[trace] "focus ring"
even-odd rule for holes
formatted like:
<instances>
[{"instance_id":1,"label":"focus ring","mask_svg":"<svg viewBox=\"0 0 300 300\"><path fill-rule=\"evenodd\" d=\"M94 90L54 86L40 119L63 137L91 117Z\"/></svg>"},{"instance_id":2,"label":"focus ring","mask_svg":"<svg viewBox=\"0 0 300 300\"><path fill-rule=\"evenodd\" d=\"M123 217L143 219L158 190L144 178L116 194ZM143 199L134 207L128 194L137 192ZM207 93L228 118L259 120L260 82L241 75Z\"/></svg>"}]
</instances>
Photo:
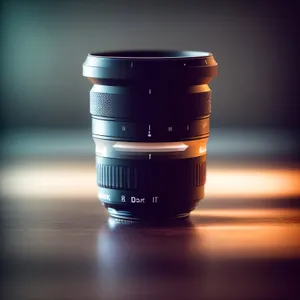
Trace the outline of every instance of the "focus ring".
<instances>
[{"instance_id":1,"label":"focus ring","mask_svg":"<svg viewBox=\"0 0 300 300\"><path fill-rule=\"evenodd\" d=\"M90 92L90 113L95 116L118 119L143 120L147 119L150 120L154 118L161 117L164 119L171 115L174 120L179 118L192 120L209 115L211 111L211 92L185 94L185 95L156 96L144 95L136 96L124 94L114 94L106 93Z\"/></svg>"}]
</instances>

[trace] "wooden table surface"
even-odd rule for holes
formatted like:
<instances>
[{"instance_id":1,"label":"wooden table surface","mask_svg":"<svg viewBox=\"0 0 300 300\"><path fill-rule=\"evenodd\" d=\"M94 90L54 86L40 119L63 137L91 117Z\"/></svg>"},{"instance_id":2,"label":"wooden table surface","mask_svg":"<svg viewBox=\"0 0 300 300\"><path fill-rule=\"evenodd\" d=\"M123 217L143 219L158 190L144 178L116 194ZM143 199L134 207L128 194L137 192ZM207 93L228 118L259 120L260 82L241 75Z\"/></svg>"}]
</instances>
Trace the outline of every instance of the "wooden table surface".
<instances>
[{"instance_id":1,"label":"wooden table surface","mask_svg":"<svg viewBox=\"0 0 300 300\"><path fill-rule=\"evenodd\" d=\"M4 268L5 276L4 287L5 299L155 299L291 299L300 289L300 217L298 208L246 209L201 209L201 204L189 219L170 224L153 225L127 224L118 223L109 218L103 207L94 199L79 202L65 201L57 201L52 205L46 201L40 203L27 201L21 208L11 204L4 207Z\"/></svg>"},{"instance_id":2,"label":"wooden table surface","mask_svg":"<svg viewBox=\"0 0 300 300\"><path fill-rule=\"evenodd\" d=\"M208 171L207 195L188 219L169 224L151 225L118 223L109 217L103 206L96 199L94 164L85 168L85 164L75 167L60 164L56 166L32 162L22 167L20 163L2 170L2 231L3 251L2 262L4 277L3 299L30 300L125 299L299 299L295 295L300 293L300 221L299 170L271 170L254 173L251 169L236 170L228 168L222 171L211 166Z\"/></svg>"}]
</instances>

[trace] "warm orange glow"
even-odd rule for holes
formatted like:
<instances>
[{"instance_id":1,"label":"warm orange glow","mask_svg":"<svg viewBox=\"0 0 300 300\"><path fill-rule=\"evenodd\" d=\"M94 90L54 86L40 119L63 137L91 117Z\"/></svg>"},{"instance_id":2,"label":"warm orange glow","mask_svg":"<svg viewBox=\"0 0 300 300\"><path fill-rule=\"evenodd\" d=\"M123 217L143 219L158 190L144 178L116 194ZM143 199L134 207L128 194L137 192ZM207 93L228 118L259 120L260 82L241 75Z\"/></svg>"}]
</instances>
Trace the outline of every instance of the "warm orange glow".
<instances>
[{"instance_id":1,"label":"warm orange glow","mask_svg":"<svg viewBox=\"0 0 300 300\"><path fill-rule=\"evenodd\" d=\"M283 209L274 208L266 209L260 208L258 209L200 209L192 212L191 219L197 218L198 222L194 220L194 224L201 223L197 227L197 231L205 248L205 252L208 256L235 257L233 258L258 257L274 258L283 257L300 257L300 227L299 223L300 217L300 209Z\"/></svg>"},{"instance_id":2,"label":"warm orange glow","mask_svg":"<svg viewBox=\"0 0 300 300\"><path fill-rule=\"evenodd\" d=\"M202 217L206 217L227 218L225 217L235 218L239 220L239 224L243 221L241 219L247 220L248 219L255 220L256 225L260 218L262 222L265 221L269 222L273 220L277 221L280 220L282 221L286 218L290 219L293 218L297 218L300 222L300 209L268 209L261 208L257 209L200 209L192 212L192 216Z\"/></svg>"},{"instance_id":3,"label":"warm orange glow","mask_svg":"<svg viewBox=\"0 0 300 300\"><path fill-rule=\"evenodd\" d=\"M270 198L275 197L283 197L300 195L300 171L298 170L259 169L255 170L251 169L241 169L227 170L209 169L207 176L208 179L205 187L206 197L231 198L231 197L248 198L262 198L266 197Z\"/></svg>"},{"instance_id":4,"label":"warm orange glow","mask_svg":"<svg viewBox=\"0 0 300 300\"><path fill-rule=\"evenodd\" d=\"M268 258L277 257L300 257L300 228L299 224L259 224L255 223L254 225L227 224L200 226L197 227L197 229L203 245L205 245L205 255L214 257L219 256L224 257L245 258L246 256L253 257L264 257Z\"/></svg>"},{"instance_id":5,"label":"warm orange glow","mask_svg":"<svg viewBox=\"0 0 300 300\"><path fill-rule=\"evenodd\" d=\"M70 199L77 199L96 198L97 193L95 168L92 164L65 162L58 163L44 162L29 163L31 164L12 165L2 169L1 178L1 187L2 193L5 197L19 199L25 198L36 199L55 199L59 198ZM261 198L269 198L293 196L300 196L300 170L264 169L256 170L247 168L226 170L213 167L208 169L207 176L208 179L205 188L205 197L208 198Z\"/></svg>"}]
</instances>

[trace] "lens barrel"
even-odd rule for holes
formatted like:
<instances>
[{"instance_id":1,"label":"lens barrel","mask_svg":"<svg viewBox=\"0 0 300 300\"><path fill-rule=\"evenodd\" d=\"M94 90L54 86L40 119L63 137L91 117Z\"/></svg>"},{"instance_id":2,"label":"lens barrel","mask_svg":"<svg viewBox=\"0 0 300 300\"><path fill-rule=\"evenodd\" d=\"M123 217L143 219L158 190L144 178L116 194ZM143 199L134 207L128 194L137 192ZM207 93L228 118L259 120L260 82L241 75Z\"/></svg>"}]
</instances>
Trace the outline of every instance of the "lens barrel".
<instances>
[{"instance_id":1,"label":"lens barrel","mask_svg":"<svg viewBox=\"0 0 300 300\"><path fill-rule=\"evenodd\" d=\"M98 191L98 196L112 217L124 219L155 219L178 218L188 216L203 196L206 177L206 146L209 136L211 104L211 91L208 84L217 74L217 64L211 53L190 51L120 51L116 52L90 53L83 65L83 73L94 85L90 93L90 111L92 118L92 132L96 147L96 164Z\"/></svg>"}]
</instances>

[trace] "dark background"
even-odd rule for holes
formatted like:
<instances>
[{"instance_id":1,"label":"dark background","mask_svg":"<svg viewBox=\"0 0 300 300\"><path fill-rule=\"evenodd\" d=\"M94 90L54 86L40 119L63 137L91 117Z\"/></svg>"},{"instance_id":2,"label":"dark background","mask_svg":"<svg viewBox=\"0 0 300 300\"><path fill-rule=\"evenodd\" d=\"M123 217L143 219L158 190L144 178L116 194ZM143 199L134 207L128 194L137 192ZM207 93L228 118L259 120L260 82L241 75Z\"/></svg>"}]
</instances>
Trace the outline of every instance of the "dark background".
<instances>
[{"instance_id":1,"label":"dark background","mask_svg":"<svg viewBox=\"0 0 300 300\"><path fill-rule=\"evenodd\" d=\"M1 268L4 274L4 299L59 299L63 300L128 299L298 299L300 266L300 154L299 55L299 1L137 1L113 0L87 1L2 0L1 4L0 107L1 144L0 181L1 217ZM207 182L205 186L205 196L186 224L166 227L150 227L136 230L114 224L97 199L94 146L91 134L91 120L89 112L89 92L92 87L90 82L82 76L82 64L89 52L106 50L141 49L162 49L202 50L212 52L219 65L219 76L211 81L212 99L211 134L208 144Z\"/></svg>"},{"instance_id":2,"label":"dark background","mask_svg":"<svg viewBox=\"0 0 300 300\"><path fill-rule=\"evenodd\" d=\"M1 17L2 37L1 74L2 84L1 101L2 121L6 129L14 130L39 129L85 129L90 127L88 92L91 88L90 84L82 75L82 64L87 54L94 51L128 49L169 49L200 50L212 52L219 64L219 77L212 82L213 99L212 128L284 128L290 130L299 129L299 90L298 85L299 21L299 1L152 1L100 1L48 1L8 0L2 2Z\"/></svg>"}]
</instances>

